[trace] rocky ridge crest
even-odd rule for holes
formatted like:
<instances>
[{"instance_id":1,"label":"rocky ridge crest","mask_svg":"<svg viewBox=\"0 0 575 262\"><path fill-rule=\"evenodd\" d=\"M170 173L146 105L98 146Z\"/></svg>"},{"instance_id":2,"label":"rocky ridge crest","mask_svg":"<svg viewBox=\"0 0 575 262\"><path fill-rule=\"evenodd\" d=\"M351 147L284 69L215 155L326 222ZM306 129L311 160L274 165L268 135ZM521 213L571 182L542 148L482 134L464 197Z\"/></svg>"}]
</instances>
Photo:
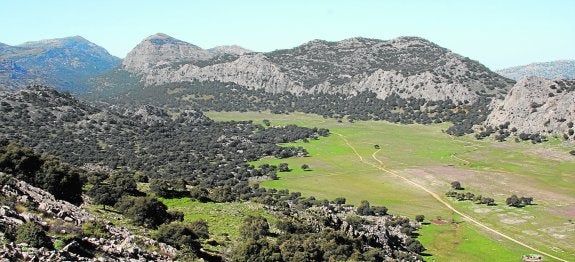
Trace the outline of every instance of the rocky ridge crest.
<instances>
[{"instance_id":1,"label":"rocky ridge crest","mask_svg":"<svg viewBox=\"0 0 575 262\"><path fill-rule=\"evenodd\" d=\"M557 61L546 62L540 63L533 63L526 65L507 68L496 71L497 73L514 80L519 80L523 78L532 76L545 78L553 80L564 79L575 79L575 60L559 60Z\"/></svg>"},{"instance_id":2,"label":"rocky ridge crest","mask_svg":"<svg viewBox=\"0 0 575 262\"><path fill-rule=\"evenodd\" d=\"M0 90L7 90L20 89L32 84L46 84L55 86L62 90L78 92L84 92L88 88L87 79L106 72L120 64L120 59L111 55L103 48L79 36L29 42L16 46L0 45Z\"/></svg>"},{"instance_id":3,"label":"rocky ridge crest","mask_svg":"<svg viewBox=\"0 0 575 262\"><path fill-rule=\"evenodd\" d=\"M366 90L375 92L382 100L393 92L399 93L403 97L414 97L434 100L475 101L479 96L505 94L513 82L492 72L477 62L461 56L421 38L413 37L402 37L387 41L363 38L353 38L335 42L316 40L311 41L295 48L264 53L227 54L226 56L210 57L208 50L203 50L179 40L173 40L164 44L150 44L158 36L151 36L138 45L124 60L123 68L132 73L140 74L145 85L149 86L198 80L207 81L231 82L254 89L260 89L271 93L288 92L299 94L318 92L339 93L353 95ZM182 51L184 45L188 51Z\"/></svg>"}]
</instances>

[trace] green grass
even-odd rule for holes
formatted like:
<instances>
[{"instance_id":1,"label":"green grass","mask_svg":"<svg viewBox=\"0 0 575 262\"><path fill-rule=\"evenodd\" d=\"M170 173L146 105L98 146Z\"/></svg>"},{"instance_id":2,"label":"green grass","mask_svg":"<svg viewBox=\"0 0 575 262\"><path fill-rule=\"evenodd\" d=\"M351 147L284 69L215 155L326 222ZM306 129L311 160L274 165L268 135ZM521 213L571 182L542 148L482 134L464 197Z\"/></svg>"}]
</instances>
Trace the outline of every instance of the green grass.
<instances>
[{"instance_id":1,"label":"green grass","mask_svg":"<svg viewBox=\"0 0 575 262\"><path fill-rule=\"evenodd\" d=\"M271 225L275 222L274 217L269 214L258 204L246 202L240 203L202 203L186 197L170 199L158 198L171 210L176 210L184 213L184 221L193 221L202 219L208 222L209 228L210 236L217 238L228 238L235 241L239 236L239 228L242 223L244 218L250 215L255 216L260 215L265 217Z\"/></svg>"},{"instance_id":2,"label":"green grass","mask_svg":"<svg viewBox=\"0 0 575 262\"><path fill-rule=\"evenodd\" d=\"M446 260L453 261L488 261L490 256L498 261L519 261L520 256L531 252L515 245L511 245L502 240L494 240L478 232L474 226L466 223L461 223L453 224L449 223L442 225L433 224L425 225L417 232L421 235L417 238L427 249L425 254L441 254L442 257L432 255L423 257L427 261L442 261ZM488 256L483 255L479 256L476 254L488 254Z\"/></svg>"},{"instance_id":3,"label":"green grass","mask_svg":"<svg viewBox=\"0 0 575 262\"><path fill-rule=\"evenodd\" d=\"M278 115L254 112L242 113L231 112L223 113L207 112L208 116L217 120L253 120L258 123L267 118L274 125L296 124L304 126L329 128L334 134L329 137L307 143L300 142L286 145L304 146L310 153L310 157L282 159L267 158L254 162L253 165L287 163L292 168L291 172L278 173L280 180L262 182L262 186L301 192L305 195L331 199L344 196L351 204L365 199L374 204L387 206L392 213L413 217L419 213L429 217L452 217L451 212L428 194L401 180L362 162L339 134L343 135L367 163L378 164L372 157L375 143L383 149L375 155L389 169L425 186L441 196L448 190L450 181L458 180L471 192L495 198L498 206L488 207L465 202L451 201L457 209L500 231L548 253L567 259L575 257L575 240L574 225L570 220L575 212L575 158L568 155L569 148L555 141L538 145L510 142L499 143L489 139L479 141L471 137L454 138L442 132L450 125L398 125L385 122L370 121L351 123L339 123L335 120L307 114ZM422 229L421 241L438 261L515 260L519 260L521 254L535 253L506 240L501 240L464 221L461 227L456 230L447 226L439 228L433 225ZM504 206L505 198L512 194L533 196L537 205L519 209ZM303 172L300 168L301 164L308 164L312 170ZM453 231L460 235L455 241L451 236Z\"/></svg>"}]
</instances>

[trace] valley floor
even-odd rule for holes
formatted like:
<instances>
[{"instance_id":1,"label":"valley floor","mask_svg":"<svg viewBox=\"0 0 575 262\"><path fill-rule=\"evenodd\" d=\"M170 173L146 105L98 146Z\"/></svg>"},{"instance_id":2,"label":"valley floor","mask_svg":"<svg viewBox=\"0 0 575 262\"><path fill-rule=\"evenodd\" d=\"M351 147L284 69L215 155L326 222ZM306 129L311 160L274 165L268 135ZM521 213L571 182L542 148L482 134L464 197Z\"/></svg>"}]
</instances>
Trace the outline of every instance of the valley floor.
<instances>
[{"instance_id":1,"label":"valley floor","mask_svg":"<svg viewBox=\"0 0 575 262\"><path fill-rule=\"evenodd\" d=\"M226 113L210 112L206 114L216 120L270 120L273 125L296 124L309 127L330 128L332 136L308 143L300 142L291 145L304 146L310 153L310 157L283 159L268 158L252 163L258 165L265 163L275 164L287 162L293 171L279 174L279 180L265 181L262 186L301 192L305 195L312 195L319 199L344 197L351 203L357 204L364 199L374 204L387 206L391 213L413 217L420 214L425 215L428 224L419 230L419 239L427 249L428 261L483 261L487 260L508 261L519 260L522 255L536 253L547 254L546 260L572 260L575 256L575 220L575 190L572 186L575 181L575 157L569 156L567 148L552 142L536 145L524 143L506 142L500 143L489 139L480 141L470 137L452 137L442 132L448 125L401 125L371 121L350 123L304 114L279 115L264 113ZM466 201L459 201L445 196L452 181L460 181L466 192L494 198L498 205L492 206L481 205ZM513 194L534 197L534 205L518 208L508 207L504 200ZM304 171L299 167L304 164L310 165L310 170Z\"/></svg>"}]
</instances>

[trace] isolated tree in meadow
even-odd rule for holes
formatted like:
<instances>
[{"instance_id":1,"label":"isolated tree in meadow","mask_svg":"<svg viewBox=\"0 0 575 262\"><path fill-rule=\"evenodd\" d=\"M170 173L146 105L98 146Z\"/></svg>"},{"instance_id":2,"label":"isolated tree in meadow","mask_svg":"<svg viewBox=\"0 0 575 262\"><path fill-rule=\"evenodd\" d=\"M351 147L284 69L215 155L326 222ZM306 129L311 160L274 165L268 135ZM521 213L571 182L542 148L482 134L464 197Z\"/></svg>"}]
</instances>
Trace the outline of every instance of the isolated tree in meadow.
<instances>
[{"instance_id":1,"label":"isolated tree in meadow","mask_svg":"<svg viewBox=\"0 0 575 262\"><path fill-rule=\"evenodd\" d=\"M422 222L423 222L425 218L424 215L416 215L415 219L416 221L421 223Z\"/></svg>"},{"instance_id":2,"label":"isolated tree in meadow","mask_svg":"<svg viewBox=\"0 0 575 262\"><path fill-rule=\"evenodd\" d=\"M454 181L452 182L451 183L451 187L456 190L462 190L463 188L461 187L461 183L458 181Z\"/></svg>"},{"instance_id":3,"label":"isolated tree in meadow","mask_svg":"<svg viewBox=\"0 0 575 262\"><path fill-rule=\"evenodd\" d=\"M495 200L493 198L487 197L483 197L485 198L482 198L480 203L483 204L485 204L489 206L495 205Z\"/></svg>"},{"instance_id":4,"label":"isolated tree in meadow","mask_svg":"<svg viewBox=\"0 0 575 262\"><path fill-rule=\"evenodd\" d=\"M533 197L521 197L520 200L523 204L524 205L531 205L533 200Z\"/></svg>"},{"instance_id":5,"label":"isolated tree in meadow","mask_svg":"<svg viewBox=\"0 0 575 262\"><path fill-rule=\"evenodd\" d=\"M522 206L522 202L516 195L512 195L512 196L506 199L506 204L509 206L517 207L521 207Z\"/></svg>"},{"instance_id":6,"label":"isolated tree in meadow","mask_svg":"<svg viewBox=\"0 0 575 262\"><path fill-rule=\"evenodd\" d=\"M309 165L305 164L304 163L301 167L301 169L305 171L309 169Z\"/></svg>"}]
</instances>

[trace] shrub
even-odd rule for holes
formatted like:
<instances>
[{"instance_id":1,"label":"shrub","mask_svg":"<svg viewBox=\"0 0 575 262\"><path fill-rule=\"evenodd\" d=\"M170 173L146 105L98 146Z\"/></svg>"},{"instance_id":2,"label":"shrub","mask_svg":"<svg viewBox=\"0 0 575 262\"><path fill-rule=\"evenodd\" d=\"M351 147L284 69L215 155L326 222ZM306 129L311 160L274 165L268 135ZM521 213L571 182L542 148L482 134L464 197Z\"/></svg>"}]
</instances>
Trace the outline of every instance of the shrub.
<instances>
[{"instance_id":1,"label":"shrub","mask_svg":"<svg viewBox=\"0 0 575 262\"><path fill-rule=\"evenodd\" d=\"M425 217L423 216L425 215L417 215L415 218L416 221L421 223L422 222L423 222Z\"/></svg>"},{"instance_id":2,"label":"shrub","mask_svg":"<svg viewBox=\"0 0 575 262\"><path fill-rule=\"evenodd\" d=\"M179 222L173 222L175 223L164 224L159 226L154 236L158 241L171 245L179 249L183 247L190 247L194 250L199 250L200 244L198 241L198 236L191 227L183 223Z\"/></svg>"},{"instance_id":3,"label":"shrub","mask_svg":"<svg viewBox=\"0 0 575 262\"><path fill-rule=\"evenodd\" d=\"M40 226L33 223L25 223L18 227L16 231L16 243L26 243L33 247L39 248L42 247L52 248L53 245L50 239L46 234L46 233Z\"/></svg>"},{"instance_id":4,"label":"shrub","mask_svg":"<svg viewBox=\"0 0 575 262\"><path fill-rule=\"evenodd\" d=\"M451 187L456 190L462 190L463 188L461 187L461 183L458 181L454 181L452 182L451 183Z\"/></svg>"},{"instance_id":5,"label":"shrub","mask_svg":"<svg viewBox=\"0 0 575 262\"><path fill-rule=\"evenodd\" d=\"M104 222L100 221L95 221L91 222L83 223L82 228L82 235L90 237L101 238L107 238L109 235L109 233Z\"/></svg>"},{"instance_id":6,"label":"shrub","mask_svg":"<svg viewBox=\"0 0 575 262\"><path fill-rule=\"evenodd\" d=\"M162 224L170 221L172 217L167 211L167 206L155 198L147 197L134 197L124 196L116 203L115 207L127 217L131 219L134 224L151 228L156 228Z\"/></svg>"}]
</instances>

